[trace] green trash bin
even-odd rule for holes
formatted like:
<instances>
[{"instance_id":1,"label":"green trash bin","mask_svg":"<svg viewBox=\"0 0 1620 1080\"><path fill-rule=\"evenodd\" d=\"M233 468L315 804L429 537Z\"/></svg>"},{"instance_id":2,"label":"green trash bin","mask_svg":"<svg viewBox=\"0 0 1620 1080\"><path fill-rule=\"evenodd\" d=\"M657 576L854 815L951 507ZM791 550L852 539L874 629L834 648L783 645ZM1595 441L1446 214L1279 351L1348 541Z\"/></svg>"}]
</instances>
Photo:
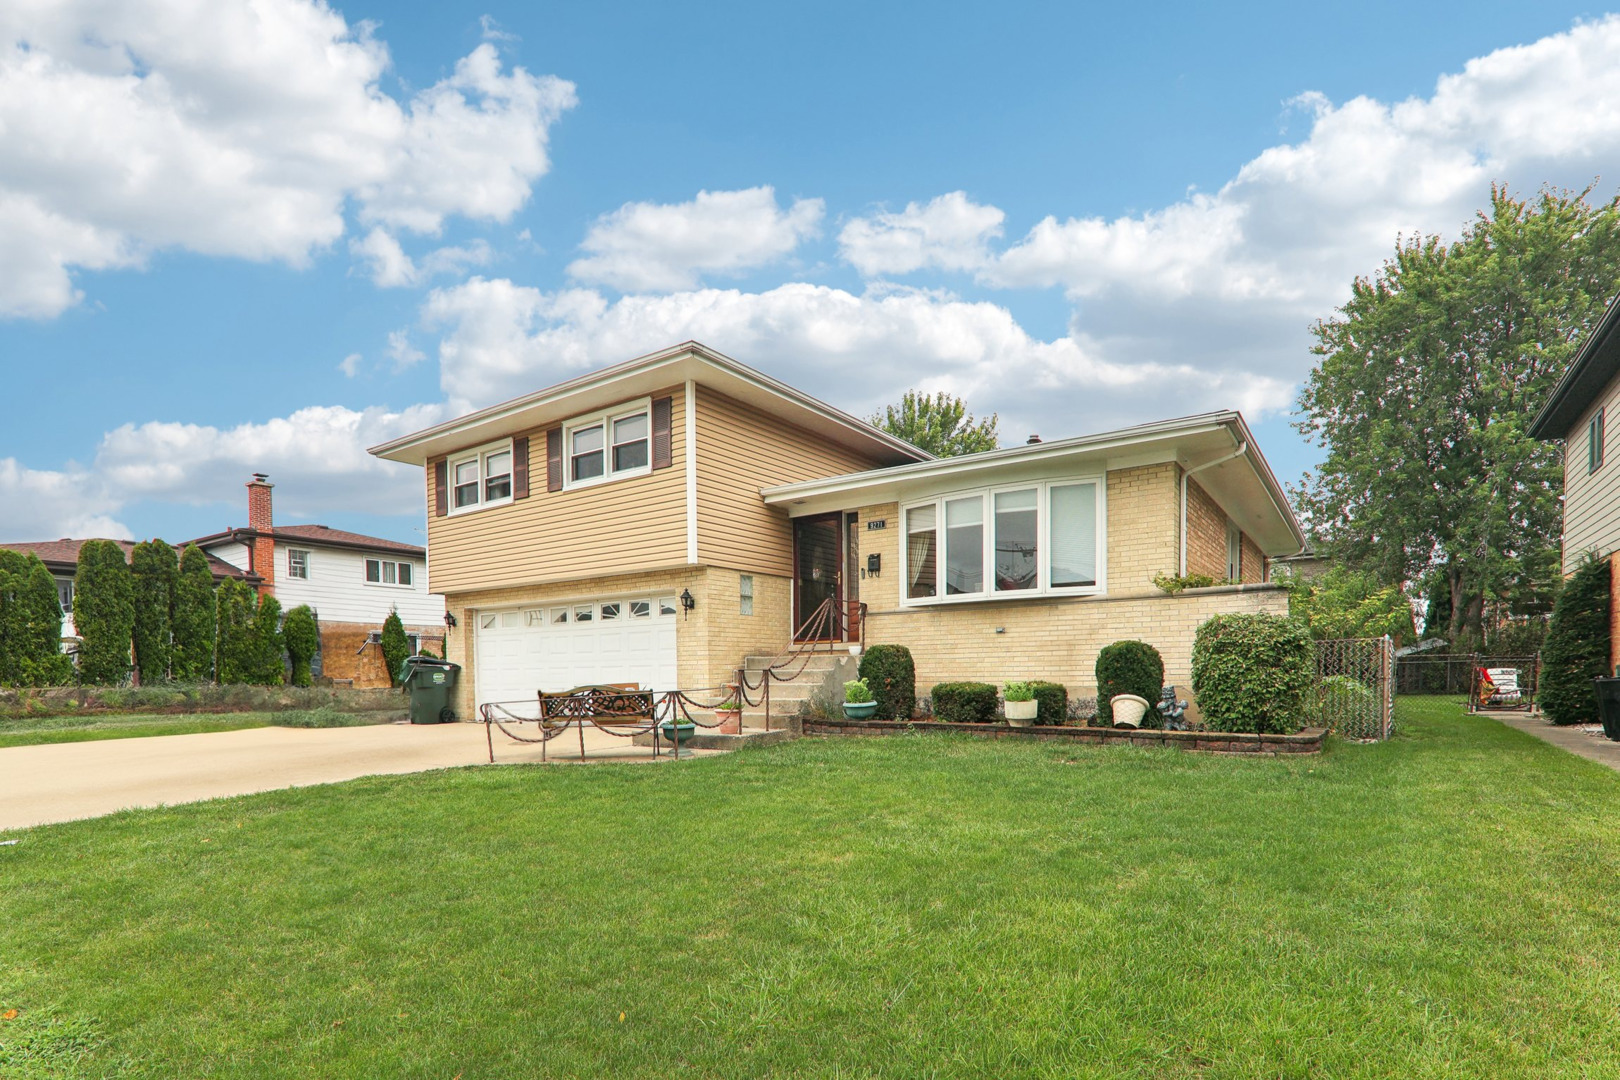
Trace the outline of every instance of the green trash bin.
<instances>
[{"instance_id":1,"label":"green trash bin","mask_svg":"<svg viewBox=\"0 0 1620 1080\"><path fill-rule=\"evenodd\" d=\"M401 686L410 694L409 719L414 724L433 724L454 722L458 719L451 705L451 701L460 669L459 665L438 658L418 655L408 657L402 665Z\"/></svg>"}]
</instances>

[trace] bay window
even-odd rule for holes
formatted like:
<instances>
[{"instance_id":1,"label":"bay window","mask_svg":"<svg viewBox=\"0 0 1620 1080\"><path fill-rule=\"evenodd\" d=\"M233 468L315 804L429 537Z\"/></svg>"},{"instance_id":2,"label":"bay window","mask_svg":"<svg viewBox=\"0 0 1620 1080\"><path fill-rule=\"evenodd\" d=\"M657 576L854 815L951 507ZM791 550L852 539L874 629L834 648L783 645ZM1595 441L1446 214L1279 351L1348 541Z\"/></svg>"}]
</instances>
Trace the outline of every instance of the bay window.
<instances>
[{"instance_id":1,"label":"bay window","mask_svg":"<svg viewBox=\"0 0 1620 1080\"><path fill-rule=\"evenodd\" d=\"M964 601L1020 594L1098 593L1102 583L1103 518L1098 478L1057 481L947 495L903 507L903 603Z\"/></svg>"}]
</instances>

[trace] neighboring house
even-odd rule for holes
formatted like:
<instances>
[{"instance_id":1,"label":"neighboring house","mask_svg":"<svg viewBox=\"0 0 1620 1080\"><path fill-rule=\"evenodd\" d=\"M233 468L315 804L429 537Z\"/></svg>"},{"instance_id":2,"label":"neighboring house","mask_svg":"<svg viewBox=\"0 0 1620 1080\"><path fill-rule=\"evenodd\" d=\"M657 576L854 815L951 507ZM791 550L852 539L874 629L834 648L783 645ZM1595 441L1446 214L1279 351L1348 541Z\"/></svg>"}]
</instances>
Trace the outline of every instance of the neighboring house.
<instances>
[{"instance_id":1,"label":"neighboring house","mask_svg":"<svg viewBox=\"0 0 1620 1080\"><path fill-rule=\"evenodd\" d=\"M906 644L916 659L919 694L943 679L1049 678L1090 694L1097 650L1118 638L1144 638L1164 653L1168 681L1187 684L1195 627L1218 611L1287 613L1286 591L1266 583L1268 559L1302 549L1301 531L1240 414L1223 412L941 460L772 378L693 342L565 382L373 448L379 457L425 466L432 589L445 595L452 620L447 654L464 665L457 710L590 683L636 683L656 689L714 687L729 681L746 656L784 652L824 601L838 606L838 639ZM1180 570L1246 583L1165 596L1153 576Z\"/></svg>"},{"instance_id":2,"label":"neighboring house","mask_svg":"<svg viewBox=\"0 0 1620 1080\"><path fill-rule=\"evenodd\" d=\"M262 473L248 482L248 525L192 540L211 557L254 575L261 594L275 595L284 610L306 604L315 611L321 628L318 675L360 687L384 687L391 684L380 646L382 624L392 610L398 611L414 651L423 644L441 648L445 637L444 599L428 592L426 552L422 547L315 525L276 526L273 520L272 485Z\"/></svg>"},{"instance_id":3,"label":"neighboring house","mask_svg":"<svg viewBox=\"0 0 1620 1080\"><path fill-rule=\"evenodd\" d=\"M1620 463L1607 448L1607 426L1620 419L1620 302L1611 302L1603 317L1532 422L1529 434L1535 438L1564 442L1562 567L1565 575L1571 574L1587 552L1611 560L1611 669L1620 662Z\"/></svg>"},{"instance_id":4,"label":"neighboring house","mask_svg":"<svg viewBox=\"0 0 1620 1080\"><path fill-rule=\"evenodd\" d=\"M72 615L74 589L79 551L86 539L64 539L54 541L19 543L0 543L0 548L37 555L55 578L63 611L62 636L65 642L76 642L77 634ZM209 561L216 584L227 578L238 578L256 586L260 583L257 576L210 554ZM130 560L135 543L131 541L115 541L124 552L126 562Z\"/></svg>"},{"instance_id":5,"label":"neighboring house","mask_svg":"<svg viewBox=\"0 0 1620 1080\"><path fill-rule=\"evenodd\" d=\"M1306 581L1315 581L1326 575L1329 565L1329 559L1308 546L1297 554L1279 557L1273 560L1275 568L1285 570Z\"/></svg>"}]
</instances>

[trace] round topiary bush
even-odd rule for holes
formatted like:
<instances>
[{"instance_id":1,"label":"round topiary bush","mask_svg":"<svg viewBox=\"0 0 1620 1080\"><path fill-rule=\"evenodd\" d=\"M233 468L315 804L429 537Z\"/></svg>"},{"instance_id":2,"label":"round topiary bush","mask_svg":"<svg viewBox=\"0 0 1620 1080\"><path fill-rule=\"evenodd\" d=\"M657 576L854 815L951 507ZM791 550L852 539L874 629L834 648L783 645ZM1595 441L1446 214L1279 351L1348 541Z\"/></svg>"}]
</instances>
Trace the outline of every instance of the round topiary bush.
<instances>
[{"instance_id":1,"label":"round topiary bush","mask_svg":"<svg viewBox=\"0 0 1620 1080\"><path fill-rule=\"evenodd\" d=\"M1557 725L1600 722L1592 679L1609 674L1611 569L1608 560L1588 556L1564 584L1555 603L1542 652L1542 666L1539 701L1548 718Z\"/></svg>"},{"instance_id":2,"label":"round topiary bush","mask_svg":"<svg viewBox=\"0 0 1620 1080\"><path fill-rule=\"evenodd\" d=\"M1059 725L1065 723L1068 715L1068 693L1066 687L1061 684L1044 681L1035 681L1030 684L1034 692L1038 707L1035 723L1039 725Z\"/></svg>"},{"instance_id":3,"label":"round topiary bush","mask_svg":"<svg viewBox=\"0 0 1620 1080\"><path fill-rule=\"evenodd\" d=\"M1132 694L1145 698L1151 710L1155 708L1162 692L1164 668L1162 658L1154 647L1142 641L1126 640L1107 645L1099 653L1094 667L1098 688L1095 726L1113 726L1110 698L1119 694Z\"/></svg>"},{"instance_id":4,"label":"round topiary bush","mask_svg":"<svg viewBox=\"0 0 1620 1080\"><path fill-rule=\"evenodd\" d=\"M935 719L942 722L959 723L988 723L994 720L999 701L998 689L992 684L978 682L939 683L930 691Z\"/></svg>"},{"instance_id":5,"label":"round topiary bush","mask_svg":"<svg viewBox=\"0 0 1620 1080\"><path fill-rule=\"evenodd\" d=\"M1304 624L1287 617L1262 614L1226 614L1214 616L1198 627L1192 657L1192 686L1207 728L1217 731L1292 734L1302 728L1317 702L1314 645Z\"/></svg>"},{"instance_id":6,"label":"round topiary bush","mask_svg":"<svg viewBox=\"0 0 1620 1080\"><path fill-rule=\"evenodd\" d=\"M915 707L915 664L907 646L894 644L880 644L867 647L864 651L858 666L859 678L866 681L878 705L875 716L879 719L911 720Z\"/></svg>"}]
</instances>

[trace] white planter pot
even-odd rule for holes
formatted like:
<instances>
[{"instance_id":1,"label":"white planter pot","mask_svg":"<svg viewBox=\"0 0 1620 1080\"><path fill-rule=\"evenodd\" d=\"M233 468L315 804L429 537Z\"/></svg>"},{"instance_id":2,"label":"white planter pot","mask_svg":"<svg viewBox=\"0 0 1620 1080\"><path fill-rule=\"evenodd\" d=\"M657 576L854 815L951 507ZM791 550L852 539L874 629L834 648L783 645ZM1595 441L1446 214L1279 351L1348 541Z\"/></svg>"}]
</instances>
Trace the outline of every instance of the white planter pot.
<instances>
[{"instance_id":1,"label":"white planter pot","mask_svg":"<svg viewBox=\"0 0 1620 1080\"><path fill-rule=\"evenodd\" d=\"M849 655L853 657L857 657L861 655L862 651L862 646L859 644L850 644L848 648Z\"/></svg>"},{"instance_id":2,"label":"white planter pot","mask_svg":"<svg viewBox=\"0 0 1620 1080\"><path fill-rule=\"evenodd\" d=\"M1128 694L1119 694L1110 699L1113 723L1116 726L1124 726L1138 729L1150 703L1140 696Z\"/></svg>"},{"instance_id":3,"label":"white planter pot","mask_svg":"<svg viewBox=\"0 0 1620 1080\"><path fill-rule=\"evenodd\" d=\"M1039 704L1035 699L1028 701L1006 701L1004 709L1006 718L1010 726L1019 727L1029 726L1037 716Z\"/></svg>"}]
</instances>

